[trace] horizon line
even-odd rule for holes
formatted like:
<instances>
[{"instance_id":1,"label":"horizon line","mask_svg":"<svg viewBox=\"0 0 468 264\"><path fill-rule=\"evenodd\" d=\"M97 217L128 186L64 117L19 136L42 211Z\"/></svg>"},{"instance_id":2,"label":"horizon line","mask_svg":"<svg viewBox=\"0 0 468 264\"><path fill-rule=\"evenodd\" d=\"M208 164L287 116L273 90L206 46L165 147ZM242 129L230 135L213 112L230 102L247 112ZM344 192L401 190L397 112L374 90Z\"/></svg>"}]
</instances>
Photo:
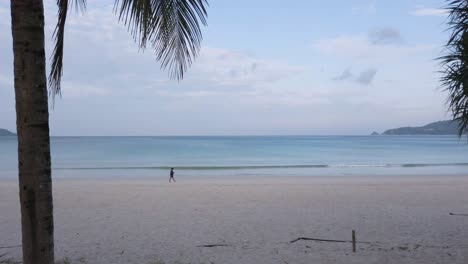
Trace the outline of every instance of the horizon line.
<instances>
[{"instance_id":1,"label":"horizon line","mask_svg":"<svg viewBox=\"0 0 468 264\"><path fill-rule=\"evenodd\" d=\"M130 135L50 135L50 137L274 137L281 136L285 137L304 136L338 136L392 136L458 136L454 134L439 135L431 134L411 134L403 135L405 134L399 135L387 134L379 133L379 135L373 135L369 134L241 134L237 135L229 134L221 134L189 135Z\"/></svg>"}]
</instances>

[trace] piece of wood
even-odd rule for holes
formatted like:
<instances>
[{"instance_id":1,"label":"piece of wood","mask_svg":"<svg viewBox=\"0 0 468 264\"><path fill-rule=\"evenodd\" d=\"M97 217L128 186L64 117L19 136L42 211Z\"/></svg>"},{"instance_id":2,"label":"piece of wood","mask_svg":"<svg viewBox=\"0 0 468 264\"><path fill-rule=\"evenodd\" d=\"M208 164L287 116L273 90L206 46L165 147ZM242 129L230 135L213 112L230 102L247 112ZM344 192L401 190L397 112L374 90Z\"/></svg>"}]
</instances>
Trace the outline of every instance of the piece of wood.
<instances>
[{"instance_id":1,"label":"piece of wood","mask_svg":"<svg viewBox=\"0 0 468 264\"><path fill-rule=\"evenodd\" d=\"M355 230L352 230L352 246L353 252L356 252L356 237Z\"/></svg>"},{"instance_id":2,"label":"piece of wood","mask_svg":"<svg viewBox=\"0 0 468 264\"><path fill-rule=\"evenodd\" d=\"M345 243L350 241L340 240L334 240L324 239L310 238L304 237L300 237L294 240L290 241L290 243L294 243L301 240L312 241L324 242L328 242Z\"/></svg>"},{"instance_id":3,"label":"piece of wood","mask_svg":"<svg viewBox=\"0 0 468 264\"><path fill-rule=\"evenodd\" d=\"M0 247L0 249L13 248L22 247L22 245L16 245L14 246L4 246Z\"/></svg>"},{"instance_id":4,"label":"piece of wood","mask_svg":"<svg viewBox=\"0 0 468 264\"><path fill-rule=\"evenodd\" d=\"M343 243L352 243L352 241L348 240L338 240L322 239L314 238L300 237L294 240L290 241L290 243L294 243L301 240L309 241L326 242ZM371 242L357 241L354 243L359 244L371 244Z\"/></svg>"},{"instance_id":5,"label":"piece of wood","mask_svg":"<svg viewBox=\"0 0 468 264\"><path fill-rule=\"evenodd\" d=\"M196 247L205 247L209 248L214 247L220 247L231 246L227 244L207 244L205 245L200 245Z\"/></svg>"},{"instance_id":6,"label":"piece of wood","mask_svg":"<svg viewBox=\"0 0 468 264\"><path fill-rule=\"evenodd\" d=\"M463 214L449 213L449 215L456 216L468 216L468 214Z\"/></svg>"}]
</instances>

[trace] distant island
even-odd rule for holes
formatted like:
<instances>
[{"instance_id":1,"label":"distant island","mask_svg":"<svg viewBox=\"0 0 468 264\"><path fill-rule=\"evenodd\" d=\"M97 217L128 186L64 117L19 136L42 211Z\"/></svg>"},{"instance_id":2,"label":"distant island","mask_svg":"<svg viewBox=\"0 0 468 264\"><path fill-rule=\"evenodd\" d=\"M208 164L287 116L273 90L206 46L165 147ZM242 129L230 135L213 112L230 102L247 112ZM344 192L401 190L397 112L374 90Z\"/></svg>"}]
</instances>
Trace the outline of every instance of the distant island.
<instances>
[{"instance_id":1,"label":"distant island","mask_svg":"<svg viewBox=\"0 0 468 264\"><path fill-rule=\"evenodd\" d=\"M9 131L5 129L1 129L0 127L0 136L15 136L16 134Z\"/></svg>"},{"instance_id":2,"label":"distant island","mask_svg":"<svg viewBox=\"0 0 468 264\"><path fill-rule=\"evenodd\" d=\"M404 127L392 129L387 130L382 133L382 135L458 135L458 121L448 120L440 121L432 123L419 127Z\"/></svg>"}]
</instances>

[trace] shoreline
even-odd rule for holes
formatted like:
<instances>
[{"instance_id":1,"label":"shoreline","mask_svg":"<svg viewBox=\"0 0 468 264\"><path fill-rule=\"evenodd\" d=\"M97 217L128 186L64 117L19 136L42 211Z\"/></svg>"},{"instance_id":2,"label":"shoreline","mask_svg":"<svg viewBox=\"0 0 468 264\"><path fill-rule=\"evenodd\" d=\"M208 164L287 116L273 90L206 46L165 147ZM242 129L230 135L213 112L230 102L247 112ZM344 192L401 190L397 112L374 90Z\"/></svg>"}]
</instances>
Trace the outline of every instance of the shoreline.
<instances>
[{"instance_id":1,"label":"shoreline","mask_svg":"<svg viewBox=\"0 0 468 264\"><path fill-rule=\"evenodd\" d=\"M468 173L446 174L427 174L423 175L415 174L399 174L353 175L340 175L336 174L324 175L254 175L256 174L240 175L180 175L176 172L175 177L182 180L180 182L192 183L203 182L207 180L221 182L235 182L244 183L259 181L270 181L275 183L279 183L299 181L306 183L310 181L327 181L334 182L338 180L344 180L342 182L370 180L368 181L381 180L387 180L392 181L396 180L411 181L441 180L445 179L456 180L468 179ZM111 182L115 181L124 182L163 182L169 178L169 175L164 175L142 176L141 175L133 176L129 174L120 175L115 177L106 175L106 176L99 175L87 176L56 176L52 174L52 182L83 181L94 181L103 182L107 181ZM12 175L0 177L0 183L5 182L18 182L18 175Z\"/></svg>"}]
</instances>

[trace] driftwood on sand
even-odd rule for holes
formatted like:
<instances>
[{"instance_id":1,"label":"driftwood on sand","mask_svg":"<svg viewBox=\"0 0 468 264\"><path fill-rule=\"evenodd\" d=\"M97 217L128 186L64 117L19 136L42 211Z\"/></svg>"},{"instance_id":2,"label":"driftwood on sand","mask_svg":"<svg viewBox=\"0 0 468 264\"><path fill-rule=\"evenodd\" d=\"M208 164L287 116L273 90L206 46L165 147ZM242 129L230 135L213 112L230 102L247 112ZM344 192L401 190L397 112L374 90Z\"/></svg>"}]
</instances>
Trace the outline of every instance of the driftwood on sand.
<instances>
[{"instance_id":1,"label":"driftwood on sand","mask_svg":"<svg viewBox=\"0 0 468 264\"><path fill-rule=\"evenodd\" d=\"M301 240L309 241L324 242L342 243L352 243L352 241L350 240L336 240L326 239L312 238L304 237L300 237L294 240L290 241L290 243L294 243ZM371 244L371 242L368 242L358 241L355 243L366 244Z\"/></svg>"},{"instance_id":2,"label":"driftwood on sand","mask_svg":"<svg viewBox=\"0 0 468 264\"><path fill-rule=\"evenodd\" d=\"M449 215L456 216L468 216L468 214L461 214L453 213L449 213Z\"/></svg>"},{"instance_id":3,"label":"driftwood on sand","mask_svg":"<svg viewBox=\"0 0 468 264\"><path fill-rule=\"evenodd\" d=\"M13 248L22 247L22 245L16 245L14 246L0 246L0 250L1 249Z\"/></svg>"},{"instance_id":4,"label":"driftwood on sand","mask_svg":"<svg viewBox=\"0 0 468 264\"><path fill-rule=\"evenodd\" d=\"M222 247L231 246L227 244L207 244L205 245L200 245L196 247L204 247L208 248L215 247Z\"/></svg>"}]
</instances>

